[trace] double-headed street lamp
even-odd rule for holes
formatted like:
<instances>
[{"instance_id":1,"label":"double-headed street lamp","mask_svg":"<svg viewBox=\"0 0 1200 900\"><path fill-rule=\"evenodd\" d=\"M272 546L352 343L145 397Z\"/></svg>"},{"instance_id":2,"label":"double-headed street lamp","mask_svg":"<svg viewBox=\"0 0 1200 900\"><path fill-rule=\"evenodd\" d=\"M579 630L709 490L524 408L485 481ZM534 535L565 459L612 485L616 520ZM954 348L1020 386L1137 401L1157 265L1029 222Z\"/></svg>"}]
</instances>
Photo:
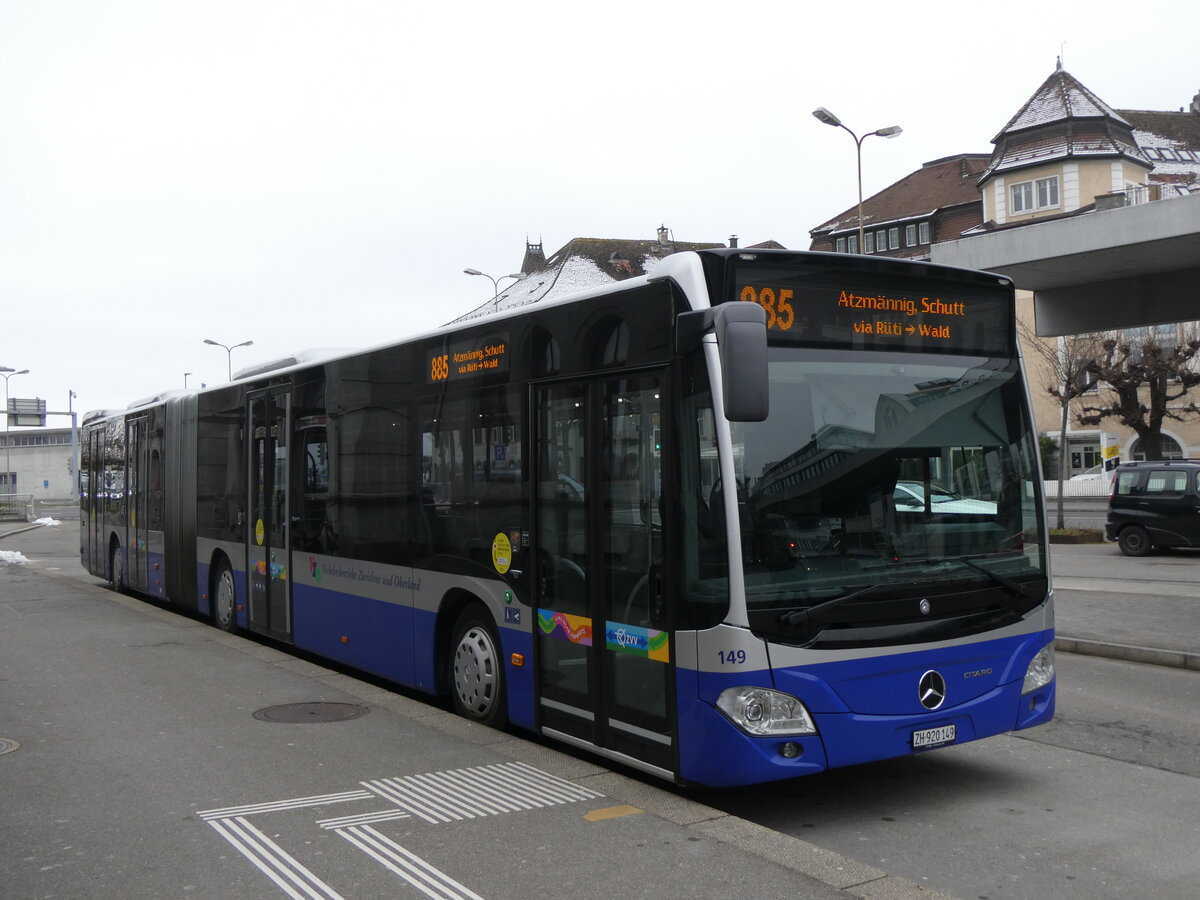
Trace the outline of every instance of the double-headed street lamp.
<instances>
[{"instance_id":1,"label":"double-headed street lamp","mask_svg":"<svg viewBox=\"0 0 1200 900\"><path fill-rule=\"evenodd\" d=\"M525 273L503 275L497 278L475 269L471 268L467 268L463 270L464 274L487 277L493 281L494 289L494 305L498 307L498 301L499 289L498 285L499 281L508 278L518 280L524 277Z\"/></svg>"},{"instance_id":2,"label":"double-headed street lamp","mask_svg":"<svg viewBox=\"0 0 1200 900\"><path fill-rule=\"evenodd\" d=\"M872 135L886 138L892 138L902 133L902 128L898 126L890 126L867 133L860 137L853 131L843 124L839 118L824 107L820 107L813 111L813 116L823 123L835 127L839 127L845 130L855 139L856 147L858 182L858 252L865 252L864 242L861 146L864 139Z\"/></svg>"},{"instance_id":3,"label":"double-headed street lamp","mask_svg":"<svg viewBox=\"0 0 1200 900\"><path fill-rule=\"evenodd\" d=\"M16 371L9 367L0 367L0 374L5 378L5 446L6 452L5 475L5 481L8 488L7 493L15 493L15 485L13 485L10 455L11 451L11 441L9 428L11 417L9 410L9 388L8 383L10 378L16 376L30 373L28 369Z\"/></svg>"},{"instance_id":4,"label":"double-headed street lamp","mask_svg":"<svg viewBox=\"0 0 1200 900\"><path fill-rule=\"evenodd\" d=\"M227 350L228 380L232 382L232 375L231 356L232 350L241 347L245 347L253 345L253 340L245 341L231 346L225 345L210 339L203 339L205 344L221 347Z\"/></svg>"}]
</instances>

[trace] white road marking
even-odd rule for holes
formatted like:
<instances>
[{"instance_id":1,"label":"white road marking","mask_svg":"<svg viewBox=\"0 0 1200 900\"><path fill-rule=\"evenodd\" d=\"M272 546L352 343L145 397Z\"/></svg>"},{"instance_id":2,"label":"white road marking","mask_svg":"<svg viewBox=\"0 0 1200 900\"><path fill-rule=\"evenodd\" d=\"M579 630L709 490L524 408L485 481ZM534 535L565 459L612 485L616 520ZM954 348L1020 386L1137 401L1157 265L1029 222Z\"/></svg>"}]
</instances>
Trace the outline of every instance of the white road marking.
<instances>
[{"instance_id":1,"label":"white road marking","mask_svg":"<svg viewBox=\"0 0 1200 900\"><path fill-rule=\"evenodd\" d=\"M294 900L343 900L338 894L247 820L247 816L309 808L341 803L383 799L393 805L387 809L318 820L314 824L327 831L332 831L434 900L478 900L482 898L373 828L372 824L414 817L438 825L595 799L604 796L520 761L361 782L363 789L198 812L198 816L209 824L228 842Z\"/></svg>"},{"instance_id":2,"label":"white road marking","mask_svg":"<svg viewBox=\"0 0 1200 900\"><path fill-rule=\"evenodd\" d=\"M332 804L337 803L373 799L373 795L363 789L346 792L249 805L197 812L197 815L206 820L225 818Z\"/></svg>"},{"instance_id":3,"label":"white road marking","mask_svg":"<svg viewBox=\"0 0 1200 900\"><path fill-rule=\"evenodd\" d=\"M294 900L344 900L341 896L245 819L240 817L209 820L209 824L253 864Z\"/></svg>"},{"instance_id":4,"label":"white road marking","mask_svg":"<svg viewBox=\"0 0 1200 900\"><path fill-rule=\"evenodd\" d=\"M337 833L375 859L391 871L434 900L484 900L480 896L387 837L369 826L357 826L342 830Z\"/></svg>"}]
</instances>

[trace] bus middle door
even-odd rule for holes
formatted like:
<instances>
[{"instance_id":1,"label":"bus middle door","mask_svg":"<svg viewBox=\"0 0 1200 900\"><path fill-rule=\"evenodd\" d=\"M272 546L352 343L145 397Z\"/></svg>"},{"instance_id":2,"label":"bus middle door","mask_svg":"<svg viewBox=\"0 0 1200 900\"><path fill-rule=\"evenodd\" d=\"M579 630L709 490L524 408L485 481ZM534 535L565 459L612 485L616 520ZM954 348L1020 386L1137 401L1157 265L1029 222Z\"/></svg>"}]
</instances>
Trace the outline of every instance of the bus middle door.
<instances>
[{"instance_id":1,"label":"bus middle door","mask_svg":"<svg viewBox=\"0 0 1200 900\"><path fill-rule=\"evenodd\" d=\"M249 496L250 528L248 539L248 561L250 588L249 629L284 640L291 640L290 563L288 524L288 451L290 392L276 390L250 396Z\"/></svg>"}]
</instances>

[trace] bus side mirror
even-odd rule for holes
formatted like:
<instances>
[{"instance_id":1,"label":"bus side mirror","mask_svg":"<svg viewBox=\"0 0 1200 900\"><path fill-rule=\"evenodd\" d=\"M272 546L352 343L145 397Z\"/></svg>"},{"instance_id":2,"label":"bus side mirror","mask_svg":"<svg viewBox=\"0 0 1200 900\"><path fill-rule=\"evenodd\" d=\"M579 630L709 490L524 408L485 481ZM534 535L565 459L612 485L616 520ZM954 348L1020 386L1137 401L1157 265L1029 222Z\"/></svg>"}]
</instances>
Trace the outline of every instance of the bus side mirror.
<instances>
[{"instance_id":1,"label":"bus side mirror","mask_svg":"<svg viewBox=\"0 0 1200 900\"><path fill-rule=\"evenodd\" d=\"M759 304L747 302L728 302L707 310L700 310L681 314L677 323L676 346L681 351L698 342L699 336L711 329L716 336L721 365L725 416L728 421L748 422L766 420L769 409L766 312Z\"/></svg>"}]
</instances>

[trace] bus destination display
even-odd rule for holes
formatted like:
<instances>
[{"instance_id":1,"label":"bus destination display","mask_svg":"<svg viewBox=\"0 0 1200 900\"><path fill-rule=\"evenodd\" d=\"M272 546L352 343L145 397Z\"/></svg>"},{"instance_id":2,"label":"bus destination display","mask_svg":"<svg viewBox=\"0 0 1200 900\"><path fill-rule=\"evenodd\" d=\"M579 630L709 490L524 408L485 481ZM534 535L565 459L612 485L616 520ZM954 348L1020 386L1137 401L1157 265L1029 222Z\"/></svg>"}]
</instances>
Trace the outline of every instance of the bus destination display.
<instances>
[{"instance_id":1,"label":"bus destination display","mask_svg":"<svg viewBox=\"0 0 1200 900\"><path fill-rule=\"evenodd\" d=\"M889 289L884 279L871 279L870 283L830 284L800 276L740 272L735 281L736 298L741 301L757 303L765 309L770 337L796 343L851 346L863 349L903 349L924 352L1006 355L1013 353L1010 295L1005 290L931 282L908 284L904 290Z\"/></svg>"},{"instance_id":2,"label":"bus destination display","mask_svg":"<svg viewBox=\"0 0 1200 900\"><path fill-rule=\"evenodd\" d=\"M468 343L461 342L429 352L426 366L426 383L437 383L504 373L508 371L508 342L506 336L493 335L486 338Z\"/></svg>"}]
</instances>

